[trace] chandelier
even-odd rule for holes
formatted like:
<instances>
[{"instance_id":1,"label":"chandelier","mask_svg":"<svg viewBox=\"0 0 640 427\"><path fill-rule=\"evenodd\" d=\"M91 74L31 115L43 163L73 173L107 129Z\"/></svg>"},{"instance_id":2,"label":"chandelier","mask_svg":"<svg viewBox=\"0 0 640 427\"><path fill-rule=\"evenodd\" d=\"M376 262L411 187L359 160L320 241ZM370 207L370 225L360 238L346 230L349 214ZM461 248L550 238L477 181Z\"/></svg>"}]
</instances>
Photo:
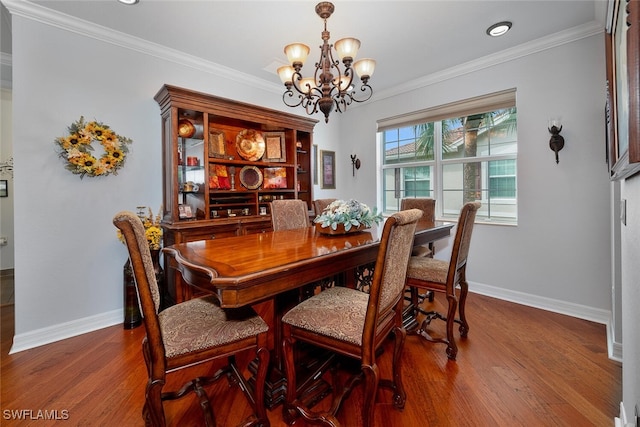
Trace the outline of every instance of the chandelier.
<instances>
[{"instance_id":1,"label":"chandelier","mask_svg":"<svg viewBox=\"0 0 640 427\"><path fill-rule=\"evenodd\" d=\"M329 2L320 2L315 6L315 11L324 21L320 59L315 65L314 77L302 77L301 70L310 50L308 46L301 43L296 43L285 46L284 51L291 65L279 67L277 71L286 88L282 98L286 105L292 107L303 106L308 114L314 114L320 110L325 117L327 123L331 112L335 105L335 111L343 113L352 102L364 102L371 98L373 92L368 82L374 70L376 62L372 59L363 59L353 62L360 46L360 40L353 38L344 38L336 41L335 45L329 44L330 34L327 28L327 20L334 11L334 5ZM354 88L354 69L363 84L357 94ZM334 60L334 47L339 60ZM339 66L342 60L343 69Z\"/></svg>"}]
</instances>

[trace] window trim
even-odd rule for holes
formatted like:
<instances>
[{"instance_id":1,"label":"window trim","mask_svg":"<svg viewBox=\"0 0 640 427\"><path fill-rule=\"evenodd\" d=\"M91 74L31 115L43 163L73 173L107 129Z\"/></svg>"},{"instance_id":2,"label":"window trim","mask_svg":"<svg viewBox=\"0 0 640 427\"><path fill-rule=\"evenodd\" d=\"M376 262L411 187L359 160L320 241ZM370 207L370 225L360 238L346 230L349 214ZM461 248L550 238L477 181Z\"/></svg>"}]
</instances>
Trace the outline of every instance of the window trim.
<instances>
[{"instance_id":1,"label":"window trim","mask_svg":"<svg viewBox=\"0 0 640 427\"><path fill-rule=\"evenodd\" d=\"M512 107L516 104L516 89L513 88L505 90L483 95L472 98L422 110L415 112L406 113L388 118L381 119L377 121L377 132L383 132L386 130L416 125L422 123L448 119L455 116L461 117L488 111L492 111Z\"/></svg>"},{"instance_id":2,"label":"window trim","mask_svg":"<svg viewBox=\"0 0 640 427\"><path fill-rule=\"evenodd\" d=\"M411 162L384 163L385 149L382 143L384 131L427 123L503 109L516 107L516 88L505 90L450 103L444 105L382 119L377 121L377 145L380 152L380 167L379 184L377 193L381 204L384 199L382 186L384 170L389 169L426 166L433 168L433 193L435 198L442 200L444 196L444 190L442 186L442 168L448 164L458 164L504 160L514 160L516 164L516 173L515 177L516 187L516 196L508 202L518 206L518 178L517 169L518 157L517 152L510 154L504 154L466 158L442 159L442 138L440 126L435 126L434 155L434 160L423 160ZM517 213L514 221L505 221L495 218L477 218L477 222L490 224L516 226L518 225L518 217ZM442 206L437 206L436 213L438 219L450 221L450 216L443 216Z\"/></svg>"}]
</instances>

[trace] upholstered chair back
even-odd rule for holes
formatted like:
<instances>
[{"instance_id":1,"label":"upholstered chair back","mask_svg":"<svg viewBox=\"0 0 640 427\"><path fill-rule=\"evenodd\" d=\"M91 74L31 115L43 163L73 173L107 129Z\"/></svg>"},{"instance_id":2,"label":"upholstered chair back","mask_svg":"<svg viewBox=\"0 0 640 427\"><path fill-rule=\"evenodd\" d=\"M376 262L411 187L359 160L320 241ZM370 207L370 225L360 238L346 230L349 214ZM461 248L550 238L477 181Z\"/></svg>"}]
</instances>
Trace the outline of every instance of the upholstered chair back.
<instances>
[{"instance_id":1,"label":"upholstered chair back","mask_svg":"<svg viewBox=\"0 0 640 427\"><path fill-rule=\"evenodd\" d=\"M152 358L156 361L163 361L165 357L164 352L164 346L158 316L161 300L150 251L142 221L138 216L131 212L125 211L117 213L114 217L113 222L120 230L124 236L136 284L136 288L138 295L150 350L153 354ZM164 363L162 363L162 369L164 369Z\"/></svg>"},{"instance_id":2,"label":"upholstered chair back","mask_svg":"<svg viewBox=\"0 0 640 427\"><path fill-rule=\"evenodd\" d=\"M285 230L310 227L310 220L306 202L298 199L293 199L289 200L275 200L271 202L271 209L272 227L274 231L281 230Z\"/></svg>"},{"instance_id":3,"label":"upholstered chair back","mask_svg":"<svg viewBox=\"0 0 640 427\"><path fill-rule=\"evenodd\" d=\"M465 204L461 210L457 226L456 233L448 275L459 275L465 265L466 267L473 228L477 212L481 205L481 202L470 202ZM454 276L453 283L457 283L460 279Z\"/></svg>"},{"instance_id":4,"label":"upholstered chair back","mask_svg":"<svg viewBox=\"0 0 640 427\"><path fill-rule=\"evenodd\" d=\"M330 199L317 199L313 201L314 210L314 214L317 216L321 214L322 212L326 207L337 199L332 198L334 199L328 198Z\"/></svg>"},{"instance_id":5,"label":"upholstered chair back","mask_svg":"<svg viewBox=\"0 0 640 427\"><path fill-rule=\"evenodd\" d=\"M387 239L382 239L370 292L370 304L368 310L373 310L372 301L377 299L379 322L392 312L392 309L402 297L406 278L407 267L412 248L417 222L422 215L422 210L412 209L395 213L385 221L385 229L390 228ZM385 236L385 230L382 235Z\"/></svg>"},{"instance_id":6,"label":"upholstered chair back","mask_svg":"<svg viewBox=\"0 0 640 427\"><path fill-rule=\"evenodd\" d=\"M435 222L435 208L436 200L432 198L405 198L401 200L400 210L419 209L423 212L423 216L420 218L419 223L426 223L432 226Z\"/></svg>"}]
</instances>

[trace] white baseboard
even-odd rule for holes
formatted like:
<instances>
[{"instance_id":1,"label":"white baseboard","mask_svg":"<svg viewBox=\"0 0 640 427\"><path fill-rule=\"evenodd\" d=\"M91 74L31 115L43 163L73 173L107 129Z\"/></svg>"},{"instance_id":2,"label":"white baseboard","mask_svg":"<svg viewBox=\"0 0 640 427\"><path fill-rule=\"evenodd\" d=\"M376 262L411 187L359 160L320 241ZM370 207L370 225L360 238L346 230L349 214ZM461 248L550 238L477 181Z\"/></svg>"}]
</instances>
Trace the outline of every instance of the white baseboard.
<instances>
[{"instance_id":1,"label":"white baseboard","mask_svg":"<svg viewBox=\"0 0 640 427\"><path fill-rule=\"evenodd\" d=\"M615 427L638 427L638 418L636 414L631 417L626 416L626 411L623 402L620 402L620 416L614 418L614 423ZM637 413L637 406L636 411ZM628 420L631 419L631 421Z\"/></svg>"},{"instance_id":2,"label":"white baseboard","mask_svg":"<svg viewBox=\"0 0 640 427\"><path fill-rule=\"evenodd\" d=\"M622 343L616 342L611 338L615 336L613 329L613 322L609 322L607 329L608 351L609 358L616 361L622 363Z\"/></svg>"},{"instance_id":3,"label":"white baseboard","mask_svg":"<svg viewBox=\"0 0 640 427\"><path fill-rule=\"evenodd\" d=\"M613 342L612 339L614 335L611 330L612 324L611 320L612 314L610 310L605 310L548 298L505 289L474 282L469 282L469 291L499 299L549 311L574 317L606 325L608 353L609 358L622 363L622 344Z\"/></svg>"},{"instance_id":4,"label":"white baseboard","mask_svg":"<svg viewBox=\"0 0 640 427\"><path fill-rule=\"evenodd\" d=\"M8 354L13 354L22 351L87 333L124 322L124 309L119 309L108 312L60 324L54 325L14 336L12 348Z\"/></svg>"},{"instance_id":5,"label":"white baseboard","mask_svg":"<svg viewBox=\"0 0 640 427\"><path fill-rule=\"evenodd\" d=\"M614 336L610 329L612 324L610 311L552 299L473 282L469 282L470 292L476 293L524 305L583 319L607 325L607 337L609 358L616 361L622 362L622 344L612 342L611 337ZM100 329L118 324L123 322L124 315L123 308L113 311L44 328L22 334L15 335L10 354L26 350Z\"/></svg>"}]
</instances>

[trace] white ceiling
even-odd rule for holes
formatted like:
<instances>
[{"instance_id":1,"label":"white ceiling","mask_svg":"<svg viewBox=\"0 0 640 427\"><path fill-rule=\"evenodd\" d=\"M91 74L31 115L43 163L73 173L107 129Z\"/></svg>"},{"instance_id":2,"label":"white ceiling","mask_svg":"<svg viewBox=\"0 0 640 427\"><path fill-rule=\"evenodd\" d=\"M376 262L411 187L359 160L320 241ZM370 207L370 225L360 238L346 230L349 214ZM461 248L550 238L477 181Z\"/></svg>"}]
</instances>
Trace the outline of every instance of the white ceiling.
<instances>
[{"instance_id":1,"label":"white ceiling","mask_svg":"<svg viewBox=\"0 0 640 427\"><path fill-rule=\"evenodd\" d=\"M604 29L608 0L555 0L514 0L508 1L466 0L380 1L334 0L335 10L327 25L333 42L343 37L355 37L361 40L360 57L376 58L377 68L370 82L375 91L384 90L474 60L573 28L596 25ZM40 0L32 3L142 39L183 52L273 83L280 83L274 68L287 62L283 50L284 45L294 42L303 42L312 48L305 68L308 74L319 55L323 22L315 13L316 1L240 1L204 0L196 1L142 0L135 6L122 5L115 0L94 0L74 1ZM491 38L484 33L489 25L504 20L513 21L513 29L503 37Z\"/></svg>"}]
</instances>

